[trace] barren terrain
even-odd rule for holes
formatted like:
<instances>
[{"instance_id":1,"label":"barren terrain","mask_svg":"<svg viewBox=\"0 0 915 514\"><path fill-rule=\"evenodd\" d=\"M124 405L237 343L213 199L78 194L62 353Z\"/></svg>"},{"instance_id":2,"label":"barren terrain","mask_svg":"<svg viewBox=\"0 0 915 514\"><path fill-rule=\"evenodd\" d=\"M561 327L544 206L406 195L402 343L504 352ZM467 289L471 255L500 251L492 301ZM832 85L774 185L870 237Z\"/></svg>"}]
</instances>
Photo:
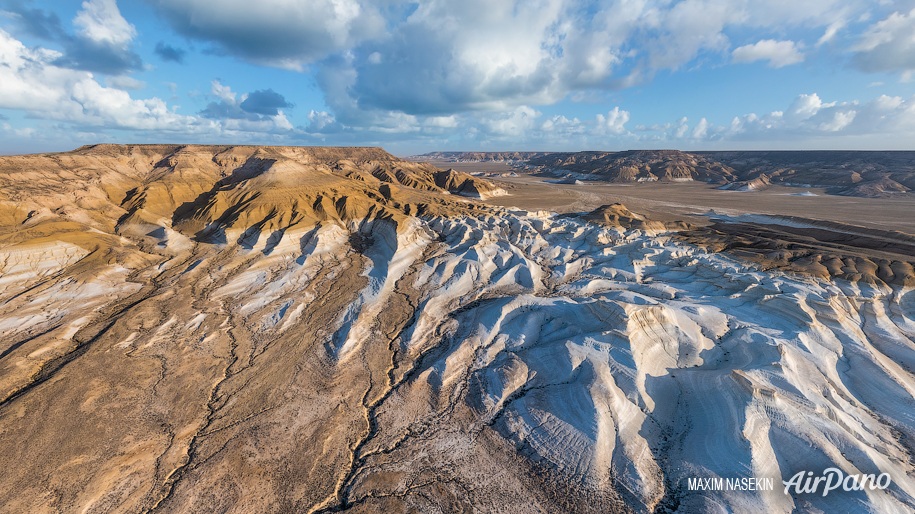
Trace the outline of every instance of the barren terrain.
<instances>
[{"instance_id":1,"label":"barren terrain","mask_svg":"<svg viewBox=\"0 0 915 514\"><path fill-rule=\"evenodd\" d=\"M629 150L618 152L593 151L573 152L437 152L414 158L420 160L471 163L502 163L534 171L541 175L570 181L625 183L657 182L678 183L701 182L715 184L724 189L743 191L761 190L776 184L794 186L826 188L832 194L865 197L891 197L915 190L915 152L899 151L746 151L686 152L675 150Z\"/></svg>"},{"instance_id":2,"label":"barren terrain","mask_svg":"<svg viewBox=\"0 0 915 514\"><path fill-rule=\"evenodd\" d=\"M712 190L708 184L560 185L527 176L482 178L464 172L497 170L444 170L368 148L98 145L60 154L0 157L0 451L11 464L0 477L0 510L7 512L613 512L909 512L915 505L915 303L908 199L780 195L778 187L752 192ZM689 477L768 477L775 480L830 467L849 473L890 473L891 487L819 496L768 491L689 491Z\"/></svg>"}]
</instances>

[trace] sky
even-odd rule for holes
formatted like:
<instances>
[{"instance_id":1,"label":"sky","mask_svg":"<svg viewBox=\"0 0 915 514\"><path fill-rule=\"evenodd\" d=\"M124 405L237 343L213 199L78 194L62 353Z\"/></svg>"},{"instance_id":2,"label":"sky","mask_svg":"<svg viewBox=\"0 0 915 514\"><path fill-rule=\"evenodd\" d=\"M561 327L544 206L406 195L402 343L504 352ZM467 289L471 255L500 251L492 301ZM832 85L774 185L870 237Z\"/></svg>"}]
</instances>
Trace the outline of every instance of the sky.
<instances>
[{"instance_id":1,"label":"sky","mask_svg":"<svg viewBox=\"0 0 915 514\"><path fill-rule=\"evenodd\" d=\"M52 1L0 0L0 154L63 151L94 143L180 143L381 146L400 156L439 150L615 150L657 148L694 150L763 149L915 149L915 0L434 0L415 2L392 0L120 0Z\"/></svg>"}]
</instances>

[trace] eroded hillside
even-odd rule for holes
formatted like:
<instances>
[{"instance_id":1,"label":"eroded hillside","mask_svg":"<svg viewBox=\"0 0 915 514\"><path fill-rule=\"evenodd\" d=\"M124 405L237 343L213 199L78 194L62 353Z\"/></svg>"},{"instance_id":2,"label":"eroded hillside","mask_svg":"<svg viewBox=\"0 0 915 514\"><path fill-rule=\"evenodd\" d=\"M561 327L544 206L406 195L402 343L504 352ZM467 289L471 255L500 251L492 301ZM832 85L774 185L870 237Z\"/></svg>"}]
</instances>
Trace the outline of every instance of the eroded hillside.
<instances>
[{"instance_id":1,"label":"eroded hillside","mask_svg":"<svg viewBox=\"0 0 915 514\"><path fill-rule=\"evenodd\" d=\"M498 187L468 175L399 160L380 150L273 147L95 146L64 154L0 158L0 450L14 466L0 477L0 505L8 512L457 512L703 512L722 506L739 512L846 511L900 512L915 506L915 295L910 284L875 268L870 279L826 273L791 274L722 252L733 240L722 225L684 236L685 226L652 221L617 204L577 217L490 208L461 196L497 194ZM790 496L776 491L699 493L686 489L688 477L781 477L832 466L853 474L889 472L891 488L820 496ZM737 244L764 252L768 238Z\"/></svg>"}]
</instances>

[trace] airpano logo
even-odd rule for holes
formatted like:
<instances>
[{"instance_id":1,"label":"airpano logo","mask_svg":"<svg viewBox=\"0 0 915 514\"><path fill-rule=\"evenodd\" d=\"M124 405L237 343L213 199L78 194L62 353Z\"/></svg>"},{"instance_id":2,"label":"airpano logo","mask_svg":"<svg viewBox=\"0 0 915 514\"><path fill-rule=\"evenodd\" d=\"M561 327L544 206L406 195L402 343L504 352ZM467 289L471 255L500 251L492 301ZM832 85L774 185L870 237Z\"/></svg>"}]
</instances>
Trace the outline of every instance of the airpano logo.
<instances>
[{"instance_id":1,"label":"airpano logo","mask_svg":"<svg viewBox=\"0 0 915 514\"><path fill-rule=\"evenodd\" d=\"M815 477L812 471L800 471L794 475L787 481L783 481L785 494L799 495L804 494L816 494L820 492L822 487L822 496L826 496L831 492L841 489L848 492L866 490L885 490L892 482L890 475L886 472L878 475L870 474L853 474L845 475L843 471L837 468L831 467L824 470L821 475Z\"/></svg>"}]
</instances>

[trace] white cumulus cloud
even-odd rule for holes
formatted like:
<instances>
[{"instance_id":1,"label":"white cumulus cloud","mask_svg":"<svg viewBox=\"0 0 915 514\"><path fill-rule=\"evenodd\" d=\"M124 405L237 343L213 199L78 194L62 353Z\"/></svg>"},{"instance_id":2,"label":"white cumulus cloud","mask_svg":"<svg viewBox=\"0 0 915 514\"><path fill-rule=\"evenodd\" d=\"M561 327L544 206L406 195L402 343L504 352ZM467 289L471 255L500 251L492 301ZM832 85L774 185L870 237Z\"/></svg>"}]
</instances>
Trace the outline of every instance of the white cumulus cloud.
<instances>
[{"instance_id":1,"label":"white cumulus cloud","mask_svg":"<svg viewBox=\"0 0 915 514\"><path fill-rule=\"evenodd\" d=\"M222 134L236 135L243 133L282 133L294 131L293 125L281 111L271 116L258 116L236 119L211 119L196 115L180 114L164 100L157 98L134 98L125 88L104 86L89 72L57 66L60 53L39 48L31 49L0 28L0 68L2 75L0 82L0 108L16 110L26 113L30 118L62 122L82 129L143 131L149 133L177 133L186 137L193 135L216 137ZM213 94L219 98L231 100L233 107L237 103L236 94L227 86L213 82ZM133 86L140 85L129 79L113 77L106 81L112 85Z\"/></svg>"},{"instance_id":2,"label":"white cumulus cloud","mask_svg":"<svg viewBox=\"0 0 915 514\"><path fill-rule=\"evenodd\" d=\"M895 12L871 25L862 35L859 42L854 48L857 53L854 60L855 64L862 70L873 72L891 72L895 71L908 72L915 70L915 27L915 8L906 13Z\"/></svg>"},{"instance_id":3,"label":"white cumulus cloud","mask_svg":"<svg viewBox=\"0 0 915 514\"><path fill-rule=\"evenodd\" d=\"M762 40L750 45L746 45L736 48L732 53L733 62L743 63L759 61L768 61L769 65L774 68L778 68L802 62L804 58L794 41L778 41L770 39Z\"/></svg>"},{"instance_id":4,"label":"white cumulus cloud","mask_svg":"<svg viewBox=\"0 0 915 514\"><path fill-rule=\"evenodd\" d=\"M622 110L617 106L607 113L607 115L599 114L596 115L597 126L599 131L606 131L613 134L622 134L626 132L625 125L630 120L630 114L627 110Z\"/></svg>"},{"instance_id":5,"label":"white cumulus cloud","mask_svg":"<svg viewBox=\"0 0 915 514\"><path fill-rule=\"evenodd\" d=\"M88 0L83 2L80 10L74 20L74 25L78 28L81 35L86 38L97 43L124 47L132 41L136 35L136 29L121 14L115 0Z\"/></svg>"},{"instance_id":6,"label":"white cumulus cloud","mask_svg":"<svg viewBox=\"0 0 915 514\"><path fill-rule=\"evenodd\" d=\"M527 134L536 126L536 122L541 113L527 106L520 106L510 111L495 114L484 119L482 123L491 134L498 136L508 136L521 137Z\"/></svg>"},{"instance_id":7,"label":"white cumulus cloud","mask_svg":"<svg viewBox=\"0 0 915 514\"><path fill-rule=\"evenodd\" d=\"M800 94L785 111L773 111L761 116L753 113L735 117L729 126L709 126L707 135L734 141L773 141L790 142L794 145L807 141L812 137L840 136L878 141L884 146L902 147L915 136L915 96L906 99L898 96L881 95L867 102L861 102L856 100L824 102L817 93Z\"/></svg>"}]
</instances>

